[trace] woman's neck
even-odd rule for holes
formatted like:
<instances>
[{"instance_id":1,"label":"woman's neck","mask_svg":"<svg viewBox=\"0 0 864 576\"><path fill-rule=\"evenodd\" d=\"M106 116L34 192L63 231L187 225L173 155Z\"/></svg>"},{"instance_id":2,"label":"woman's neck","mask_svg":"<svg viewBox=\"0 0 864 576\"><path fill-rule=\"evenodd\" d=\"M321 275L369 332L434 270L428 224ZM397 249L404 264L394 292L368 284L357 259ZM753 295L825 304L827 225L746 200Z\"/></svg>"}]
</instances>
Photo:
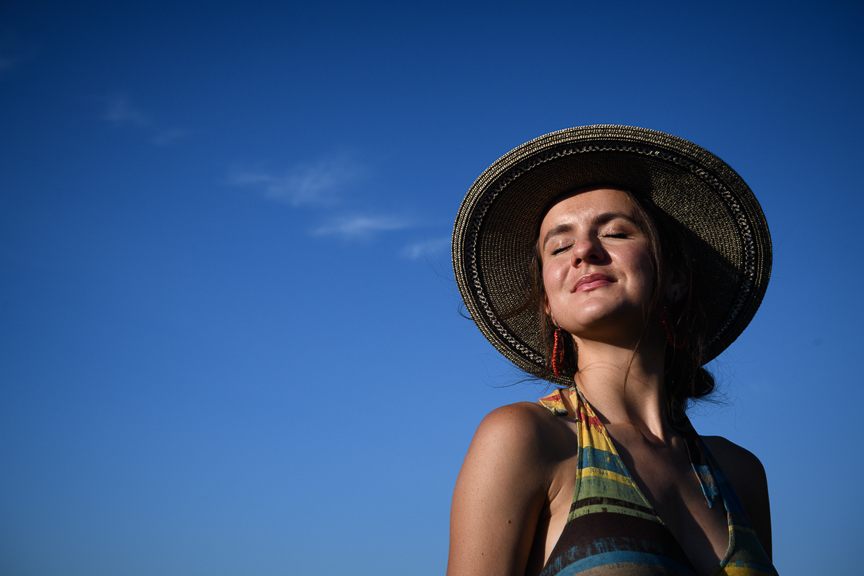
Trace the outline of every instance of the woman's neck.
<instances>
[{"instance_id":1,"label":"woman's neck","mask_svg":"<svg viewBox=\"0 0 864 576\"><path fill-rule=\"evenodd\" d=\"M605 424L630 424L647 437L666 442L672 432L667 415L667 403L664 379L664 342L651 337L643 339L635 353L631 347L623 347L600 342L577 339L579 369L574 378L575 383Z\"/></svg>"}]
</instances>

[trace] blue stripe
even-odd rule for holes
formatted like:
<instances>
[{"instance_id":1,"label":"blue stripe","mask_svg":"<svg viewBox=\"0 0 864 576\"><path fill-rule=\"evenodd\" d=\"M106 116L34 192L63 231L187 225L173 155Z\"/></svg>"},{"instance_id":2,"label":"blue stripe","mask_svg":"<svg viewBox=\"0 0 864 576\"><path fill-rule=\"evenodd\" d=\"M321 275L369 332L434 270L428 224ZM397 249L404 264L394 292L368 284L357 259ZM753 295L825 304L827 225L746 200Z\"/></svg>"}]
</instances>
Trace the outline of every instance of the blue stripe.
<instances>
[{"instance_id":1,"label":"blue stripe","mask_svg":"<svg viewBox=\"0 0 864 576\"><path fill-rule=\"evenodd\" d=\"M670 559L642 552L622 551L614 551L590 556L567 566L561 571L556 576L572 576L582 571L606 565L621 563L627 563L662 566L676 571L683 575L696 576L690 569Z\"/></svg>"},{"instance_id":2,"label":"blue stripe","mask_svg":"<svg viewBox=\"0 0 864 576\"><path fill-rule=\"evenodd\" d=\"M734 516L747 517L746 511L741 503L737 499L733 499L727 494L724 498L725 507L728 512Z\"/></svg>"},{"instance_id":3,"label":"blue stripe","mask_svg":"<svg viewBox=\"0 0 864 576\"><path fill-rule=\"evenodd\" d=\"M718 468L713 470L713 473L718 484L729 484L730 482L725 474L721 469Z\"/></svg>"},{"instance_id":4,"label":"blue stripe","mask_svg":"<svg viewBox=\"0 0 864 576\"><path fill-rule=\"evenodd\" d=\"M617 455L600 449L596 449L590 446L582 447L582 467L585 468L591 467L616 473L625 476L630 477L621 460Z\"/></svg>"},{"instance_id":5,"label":"blue stripe","mask_svg":"<svg viewBox=\"0 0 864 576\"><path fill-rule=\"evenodd\" d=\"M743 515L745 518L747 515L743 505L732 487L728 485L723 485L721 488L722 497L727 511L734 515Z\"/></svg>"},{"instance_id":6,"label":"blue stripe","mask_svg":"<svg viewBox=\"0 0 864 576\"><path fill-rule=\"evenodd\" d=\"M702 490L708 504L709 508L713 508L714 505L720 493L719 489L715 484L706 482L707 479L714 477L709 466L705 465L696 465L695 462L692 466L696 474L699 479Z\"/></svg>"}]
</instances>

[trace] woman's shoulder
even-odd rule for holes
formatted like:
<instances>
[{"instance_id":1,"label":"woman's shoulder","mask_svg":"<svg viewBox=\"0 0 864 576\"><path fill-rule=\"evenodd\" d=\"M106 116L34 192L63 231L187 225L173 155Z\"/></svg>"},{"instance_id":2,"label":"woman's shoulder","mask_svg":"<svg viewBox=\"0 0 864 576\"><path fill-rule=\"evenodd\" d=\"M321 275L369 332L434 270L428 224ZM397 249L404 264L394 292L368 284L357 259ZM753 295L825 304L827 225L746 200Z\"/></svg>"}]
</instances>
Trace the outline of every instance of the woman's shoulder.
<instances>
[{"instance_id":1,"label":"woman's shoulder","mask_svg":"<svg viewBox=\"0 0 864 576\"><path fill-rule=\"evenodd\" d=\"M502 446L512 457L514 452L529 458L541 457L557 446L561 442L566 442L568 431L563 419L555 415L546 407L538 403L526 402L519 402L500 407L492 411L482 420L472 441L472 446L476 444L493 444Z\"/></svg>"},{"instance_id":2,"label":"woman's shoulder","mask_svg":"<svg viewBox=\"0 0 864 576\"><path fill-rule=\"evenodd\" d=\"M729 479L737 489L737 480L741 480L744 485L751 480L765 480L765 471L760 459L748 450L720 436L703 436L702 438Z\"/></svg>"},{"instance_id":3,"label":"woman's shoulder","mask_svg":"<svg viewBox=\"0 0 864 576\"><path fill-rule=\"evenodd\" d=\"M461 474L482 477L508 475L531 491L547 492L561 462L566 460L576 445L573 428L568 427L566 419L557 416L540 404L528 402L520 402L500 407L489 413L479 425L470 444Z\"/></svg>"},{"instance_id":4,"label":"woman's shoulder","mask_svg":"<svg viewBox=\"0 0 864 576\"><path fill-rule=\"evenodd\" d=\"M767 553L771 556L771 532L770 507L766 472L760 460L750 451L722 437L716 436L707 436L703 439L733 487L746 511Z\"/></svg>"},{"instance_id":5,"label":"woman's shoulder","mask_svg":"<svg viewBox=\"0 0 864 576\"><path fill-rule=\"evenodd\" d=\"M567 426L565 419L557 417L548 409L536 403L521 402L496 408L482 420L472 440L455 485L451 514L450 555L448 562L448 574L498 574L523 573L531 551L540 517L548 512L549 501L558 489L556 472L566 449Z\"/></svg>"}]
</instances>

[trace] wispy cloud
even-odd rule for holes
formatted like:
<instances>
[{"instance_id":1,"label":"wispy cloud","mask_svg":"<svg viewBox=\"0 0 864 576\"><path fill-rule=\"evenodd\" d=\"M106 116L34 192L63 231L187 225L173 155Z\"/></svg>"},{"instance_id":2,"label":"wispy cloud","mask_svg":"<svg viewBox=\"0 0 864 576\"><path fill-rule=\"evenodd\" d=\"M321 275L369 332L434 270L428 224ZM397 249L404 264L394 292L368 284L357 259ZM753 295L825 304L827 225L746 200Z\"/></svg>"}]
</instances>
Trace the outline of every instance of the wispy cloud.
<instances>
[{"instance_id":1,"label":"wispy cloud","mask_svg":"<svg viewBox=\"0 0 864 576\"><path fill-rule=\"evenodd\" d=\"M229 182L234 185L258 188L266 198L294 206L309 205L327 205L336 202L338 192L357 178L361 170L357 163L345 157L323 159L314 164L299 164L282 173L256 169L234 169L229 176Z\"/></svg>"},{"instance_id":2,"label":"wispy cloud","mask_svg":"<svg viewBox=\"0 0 864 576\"><path fill-rule=\"evenodd\" d=\"M309 210L317 222L307 231L310 235L318 237L333 237L341 239L369 239L378 234L418 227L416 219L390 211L371 209L350 209L351 204L355 205L361 191L357 190L359 183L367 176L367 167L345 154L324 157L314 162L298 163L286 169L279 170L258 166L235 166L228 172L227 181L229 185L247 188L259 194L262 198L299 209ZM352 192L351 198L346 197L346 192Z\"/></svg>"},{"instance_id":3,"label":"wispy cloud","mask_svg":"<svg viewBox=\"0 0 864 576\"><path fill-rule=\"evenodd\" d=\"M391 216L375 216L355 215L334 218L311 232L316 236L334 236L346 239L362 237L366 237L376 232L400 230L414 226L414 222L406 218Z\"/></svg>"},{"instance_id":4,"label":"wispy cloud","mask_svg":"<svg viewBox=\"0 0 864 576\"><path fill-rule=\"evenodd\" d=\"M133 104L127 95L117 94L106 98L106 105L101 118L118 128L137 128L149 134L149 140L154 144L162 146L171 144L188 135L188 131L180 128L166 128L157 124L153 119Z\"/></svg>"},{"instance_id":5,"label":"wispy cloud","mask_svg":"<svg viewBox=\"0 0 864 576\"><path fill-rule=\"evenodd\" d=\"M120 95L110 97L102 118L118 126L126 125L145 126L150 126L150 120L139 110L133 106L127 97Z\"/></svg>"},{"instance_id":6,"label":"wispy cloud","mask_svg":"<svg viewBox=\"0 0 864 576\"><path fill-rule=\"evenodd\" d=\"M176 128L169 129L164 129L157 130L157 132L150 141L158 145L169 145L185 137L189 134L188 130Z\"/></svg>"},{"instance_id":7,"label":"wispy cloud","mask_svg":"<svg viewBox=\"0 0 864 576\"><path fill-rule=\"evenodd\" d=\"M412 244L406 246L402 249L401 254L404 258L413 259L426 258L437 255L445 249L449 249L451 240L449 236L445 236Z\"/></svg>"}]
</instances>

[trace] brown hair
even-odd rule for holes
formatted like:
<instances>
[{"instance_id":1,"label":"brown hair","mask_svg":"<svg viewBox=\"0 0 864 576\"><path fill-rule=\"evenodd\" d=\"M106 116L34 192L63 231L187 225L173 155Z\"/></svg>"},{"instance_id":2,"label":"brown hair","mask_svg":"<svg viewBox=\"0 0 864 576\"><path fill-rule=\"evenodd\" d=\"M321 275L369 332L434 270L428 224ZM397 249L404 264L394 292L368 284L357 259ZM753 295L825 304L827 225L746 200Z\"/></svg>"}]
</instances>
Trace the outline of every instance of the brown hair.
<instances>
[{"instance_id":1,"label":"brown hair","mask_svg":"<svg viewBox=\"0 0 864 576\"><path fill-rule=\"evenodd\" d=\"M637 224L646 237L655 273L655 288L646 314L644 330L634 349L634 355L649 328L649 322L658 318L653 312L661 306L661 289L672 273L685 274L689 288L679 302L663 305L668 331L676 346L667 342L665 354L665 385L669 412L673 419L685 410L691 400L702 398L712 393L715 387L714 377L703 366L703 348L709 332L704 300L703 277L679 225L648 198L622 189L633 200ZM546 379L555 379L552 366L555 326L545 311L545 298L539 242L535 240L523 305L518 310L534 310L538 316L544 351L545 365L537 376ZM560 369L563 377L571 378L578 370L578 349L571 335L562 329L563 359ZM569 191L553 199L543 214L564 197L571 195L575 191ZM611 184L610 188L621 189Z\"/></svg>"}]
</instances>

